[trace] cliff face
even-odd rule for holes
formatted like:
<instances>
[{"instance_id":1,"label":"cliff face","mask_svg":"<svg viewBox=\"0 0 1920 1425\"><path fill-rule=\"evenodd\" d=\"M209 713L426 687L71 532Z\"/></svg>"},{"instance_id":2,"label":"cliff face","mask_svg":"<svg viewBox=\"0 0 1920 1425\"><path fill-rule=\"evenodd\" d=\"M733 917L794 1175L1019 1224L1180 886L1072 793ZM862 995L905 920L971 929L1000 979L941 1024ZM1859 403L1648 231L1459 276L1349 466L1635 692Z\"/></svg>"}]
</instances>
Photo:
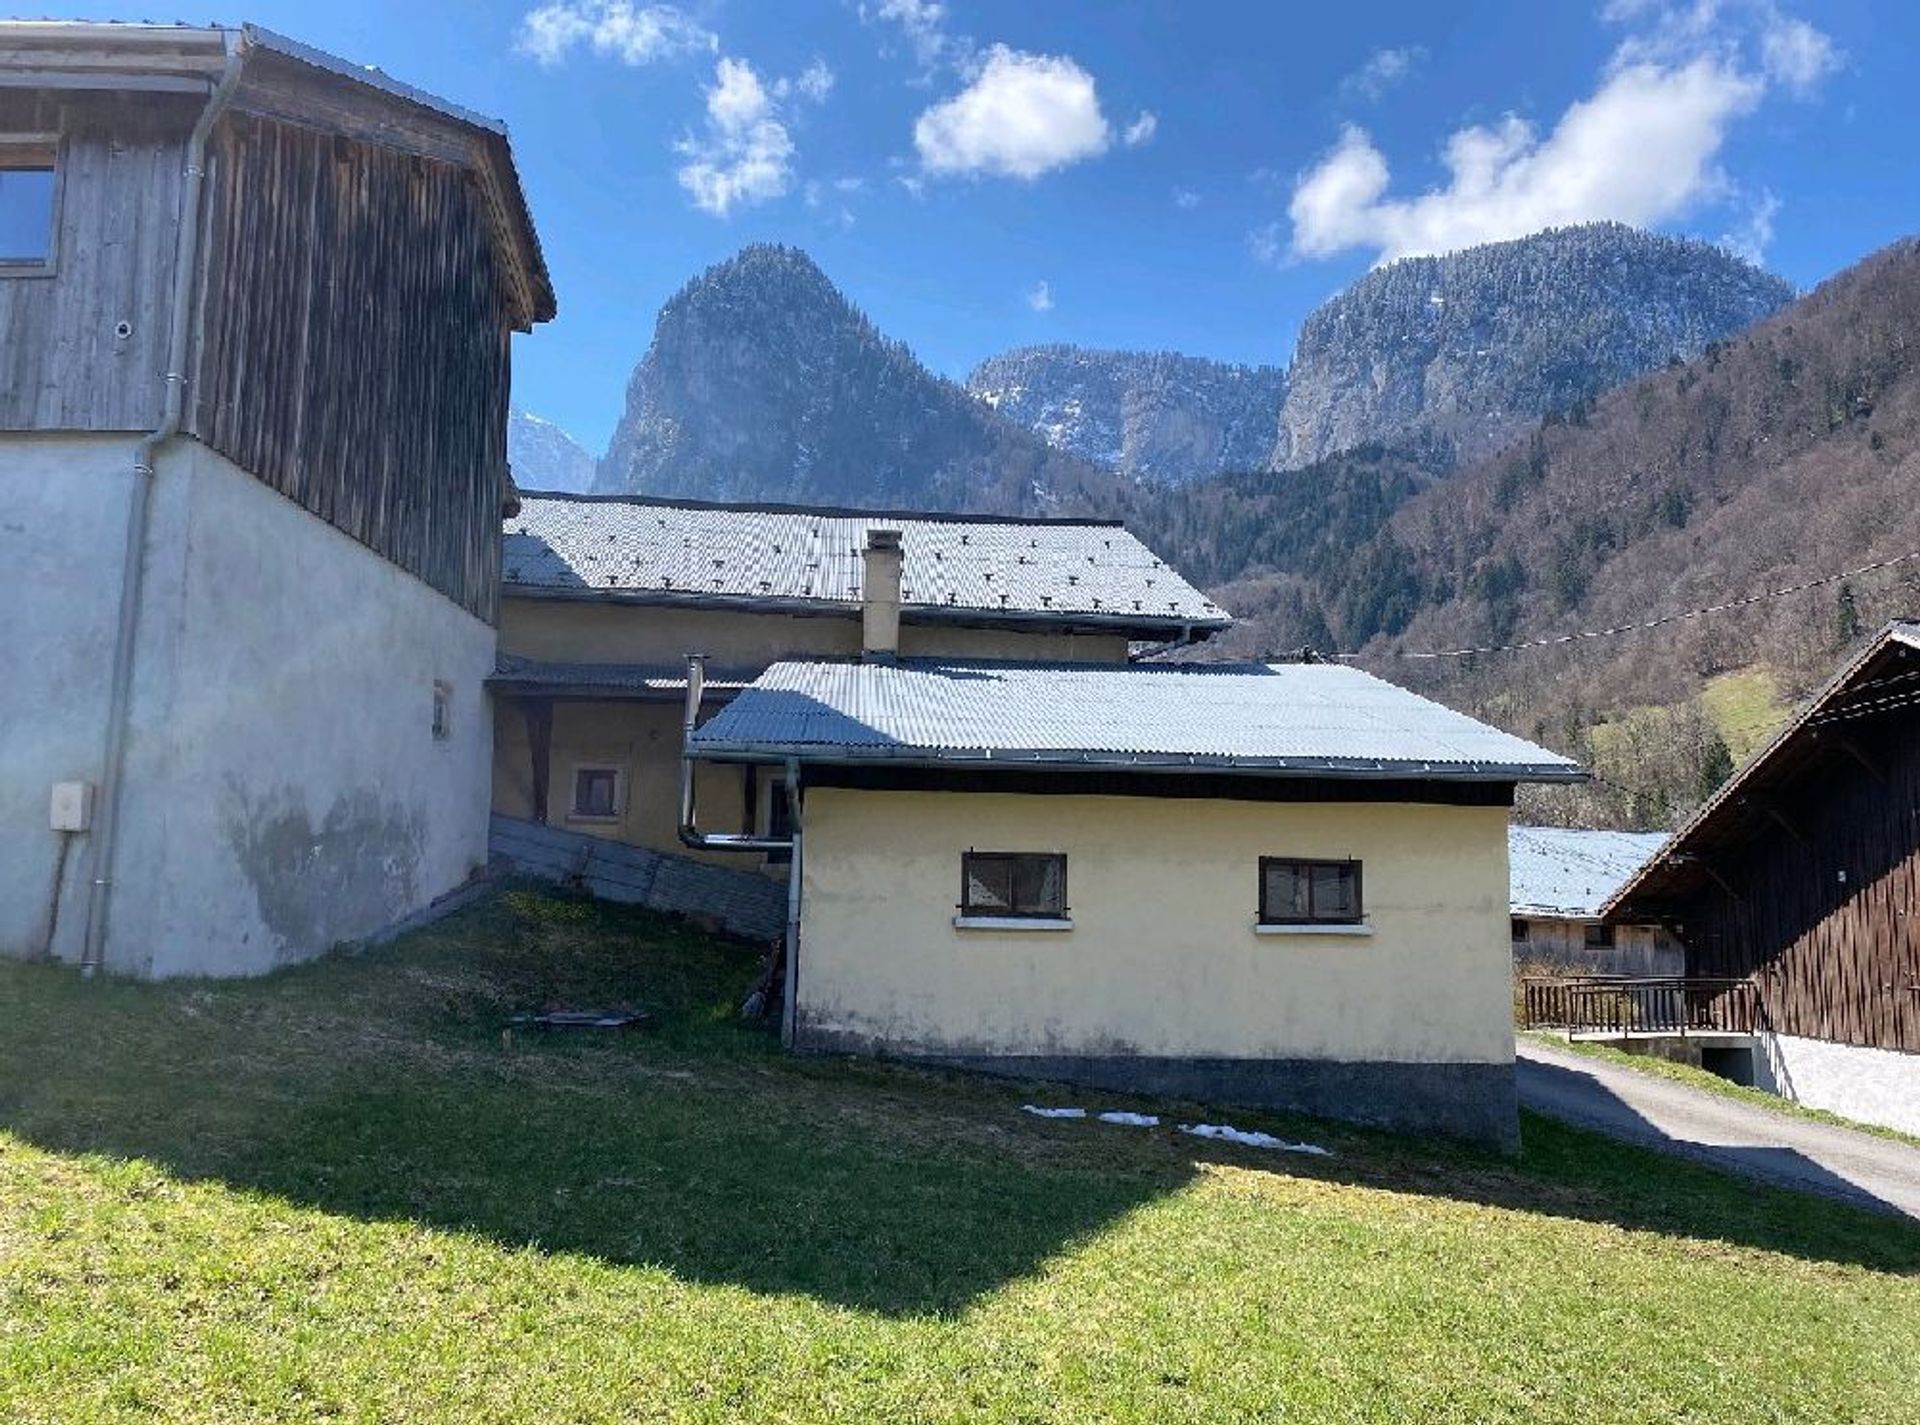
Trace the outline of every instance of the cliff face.
<instances>
[{"instance_id":1,"label":"cliff face","mask_svg":"<svg viewBox=\"0 0 1920 1425\"><path fill-rule=\"evenodd\" d=\"M1429 258L1406 259L1376 270L1313 312L1302 326L1269 464L1287 470L1369 442L1423 449L1433 465L1459 466L1498 449L1550 411L1568 408L1676 359L1687 360L1793 301L1790 284L1711 245L1649 234L1615 224L1593 224Z\"/></svg>"},{"instance_id":2,"label":"cliff face","mask_svg":"<svg viewBox=\"0 0 1920 1425\"><path fill-rule=\"evenodd\" d=\"M762 500L1026 513L1080 506L1088 488L1108 486L1113 477L1047 444L922 366L903 345L883 338L802 252L784 247L754 246L695 278L662 309L651 346L630 380L626 409L595 482L598 490L733 500Z\"/></svg>"},{"instance_id":3,"label":"cliff face","mask_svg":"<svg viewBox=\"0 0 1920 1425\"><path fill-rule=\"evenodd\" d=\"M520 489L583 492L591 488L596 462L589 452L557 425L531 413L516 409L509 414L507 435L509 464L516 484Z\"/></svg>"},{"instance_id":4,"label":"cliff face","mask_svg":"<svg viewBox=\"0 0 1920 1425\"><path fill-rule=\"evenodd\" d=\"M973 395L1055 447L1139 481L1177 485L1224 472L1263 468L1270 453L1273 427L1285 388L1285 374L1280 368L1233 365L1178 354L1088 350L1065 344L1015 349L991 358L972 371L966 386Z\"/></svg>"}]
</instances>

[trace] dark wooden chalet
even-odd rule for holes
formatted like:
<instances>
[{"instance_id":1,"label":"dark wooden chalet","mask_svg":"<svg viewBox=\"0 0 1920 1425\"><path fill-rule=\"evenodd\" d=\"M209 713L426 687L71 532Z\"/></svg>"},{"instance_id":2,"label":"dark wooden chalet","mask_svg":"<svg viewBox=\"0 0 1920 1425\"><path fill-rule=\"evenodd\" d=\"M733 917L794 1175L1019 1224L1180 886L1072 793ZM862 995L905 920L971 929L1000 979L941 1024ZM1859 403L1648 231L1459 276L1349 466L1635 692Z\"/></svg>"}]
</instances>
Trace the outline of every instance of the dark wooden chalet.
<instances>
[{"instance_id":1,"label":"dark wooden chalet","mask_svg":"<svg viewBox=\"0 0 1920 1425\"><path fill-rule=\"evenodd\" d=\"M182 430L484 619L497 616L511 335L554 315L554 298L501 124L262 29L13 22L0 25L0 169L47 175L51 232L33 251L0 253L0 298L0 431L144 432L160 426L169 382L185 384ZM214 92L219 114L207 137L197 250L184 371L168 373L172 294L189 137Z\"/></svg>"},{"instance_id":2,"label":"dark wooden chalet","mask_svg":"<svg viewBox=\"0 0 1920 1425\"><path fill-rule=\"evenodd\" d=\"M1897 622L1882 630L1759 755L1738 772L1602 909L1609 922L1665 924L1683 941L1689 978L1738 981L1726 991L1753 1003L1754 1029L1769 1034L1920 1055L1920 623Z\"/></svg>"}]
</instances>

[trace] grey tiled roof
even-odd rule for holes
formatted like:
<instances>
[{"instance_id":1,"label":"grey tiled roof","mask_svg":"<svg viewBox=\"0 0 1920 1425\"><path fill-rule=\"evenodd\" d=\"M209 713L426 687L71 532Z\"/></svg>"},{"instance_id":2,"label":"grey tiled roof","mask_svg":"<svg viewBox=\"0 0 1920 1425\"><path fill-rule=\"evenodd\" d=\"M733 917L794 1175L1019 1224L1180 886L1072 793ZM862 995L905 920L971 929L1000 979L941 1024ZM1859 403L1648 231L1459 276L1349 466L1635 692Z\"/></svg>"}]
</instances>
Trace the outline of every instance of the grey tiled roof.
<instances>
[{"instance_id":1,"label":"grey tiled roof","mask_svg":"<svg viewBox=\"0 0 1920 1425\"><path fill-rule=\"evenodd\" d=\"M1337 665L1057 664L906 660L896 663L789 662L776 664L696 732L692 745L706 755L792 755L819 761L959 762L1012 766L1037 764L1158 768L1227 767L1296 774L1459 778L1477 780L1573 780L1585 774L1571 761L1356 669Z\"/></svg>"},{"instance_id":2,"label":"grey tiled roof","mask_svg":"<svg viewBox=\"0 0 1920 1425\"><path fill-rule=\"evenodd\" d=\"M1669 839L1664 833L1636 833L1525 826L1512 826L1509 831L1512 915L1552 918L1596 919L1604 902Z\"/></svg>"},{"instance_id":3,"label":"grey tiled roof","mask_svg":"<svg viewBox=\"0 0 1920 1425\"><path fill-rule=\"evenodd\" d=\"M1150 629L1228 626L1230 617L1118 524L692 504L632 498L574 497L522 492L520 513L505 522L505 592L592 595L669 602L850 609L859 602L866 534L874 526L903 530L903 602L905 618L1023 619Z\"/></svg>"}]
</instances>

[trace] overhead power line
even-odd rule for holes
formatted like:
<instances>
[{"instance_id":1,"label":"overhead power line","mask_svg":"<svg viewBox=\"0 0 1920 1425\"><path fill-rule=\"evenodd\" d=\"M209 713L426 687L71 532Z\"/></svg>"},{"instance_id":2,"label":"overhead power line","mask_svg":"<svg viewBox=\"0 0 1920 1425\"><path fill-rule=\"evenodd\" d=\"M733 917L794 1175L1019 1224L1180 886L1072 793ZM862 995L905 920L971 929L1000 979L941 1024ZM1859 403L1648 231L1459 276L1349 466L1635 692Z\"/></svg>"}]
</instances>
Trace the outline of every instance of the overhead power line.
<instances>
[{"instance_id":1,"label":"overhead power line","mask_svg":"<svg viewBox=\"0 0 1920 1425\"><path fill-rule=\"evenodd\" d=\"M1396 650L1381 654L1341 653L1330 655L1345 662L1378 657L1428 660L1472 657L1569 644L1644 631L1749 606L1920 560L1920 550L1835 573L1816 577L1798 583L1707 606L1659 616L1647 620L1500 645L1417 651Z\"/></svg>"}]
</instances>

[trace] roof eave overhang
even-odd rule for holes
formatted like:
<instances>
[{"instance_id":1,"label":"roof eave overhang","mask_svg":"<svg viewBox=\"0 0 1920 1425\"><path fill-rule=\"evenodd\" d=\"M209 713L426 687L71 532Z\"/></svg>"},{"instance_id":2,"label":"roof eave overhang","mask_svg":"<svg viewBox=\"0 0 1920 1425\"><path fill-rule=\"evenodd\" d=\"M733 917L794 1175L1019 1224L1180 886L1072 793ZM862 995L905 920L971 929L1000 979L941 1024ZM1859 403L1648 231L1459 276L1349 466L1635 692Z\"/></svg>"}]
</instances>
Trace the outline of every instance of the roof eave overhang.
<instances>
[{"instance_id":1,"label":"roof eave overhang","mask_svg":"<svg viewBox=\"0 0 1920 1425\"><path fill-rule=\"evenodd\" d=\"M340 81L370 90L460 127L472 137L472 168L480 175L510 274L515 330L527 331L557 314L555 296L503 123L258 25L226 27L77 22L9 21L0 24L0 88L41 88L75 90L204 93L222 71L229 37L238 36L247 48L274 55Z\"/></svg>"},{"instance_id":2,"label":"roof eave overhang","mask_svg":"<svg viewBox=\"0 0 1920 1425\"><path fill-rule=\"evenodd\" d=\"M1704 878L1685 869L1699 859L1690 848L1697 834L1725 808L1742 800L1754 778L1761 773L1781 749L1805 732L1809 723L1846 691L1863 670L1893 644L1920 651L1920 624L1895 620L1886 625L1820 689L1806 705L1689 817L1686 823L1600 907L1599 919L1614 922L1649 921L1674 914L1673 899L1685 893L1687 885Z\"/></svg>"},{"instance_id":3,"label":"roof eave overhang","mask_svg":"<svg viewBox=\"0 0 1920 1425\"><path fill-rule=\"evenodd\" d=\"M1546 764L1449 763L1301 757L1248 757L1190 754L1120 753L1069 749L1046 751L969 750L910 747L847 748L805 744L719 741L695 736L689 747L690 754L702 760L925 768L1026 769L1160 773L1223 773L1264 776L1509 784L1523 782L1584 782L1589 774L1577 766Z\"/></svg>"},{"instance_id":4,"label":"roof eave overhang","mask_svg":"<svg viewBox=\"0 0 1920 1425\"><path fill-rule=\"evenodd\" d=\"M1043 610L1019 610L904 603L900 618L906 624L992 627L1013 626L1064 631L1086 630L1159 636L1189 630L1198 636L1210 636L1233 626L1231 616L1206 617ZM863 605L858 601L654 590L631 590L557 587L505 581L502 586L503 598L604 603L640 606L783 614L802 617L860 618Z\"/></svg>"}]
</instances>

